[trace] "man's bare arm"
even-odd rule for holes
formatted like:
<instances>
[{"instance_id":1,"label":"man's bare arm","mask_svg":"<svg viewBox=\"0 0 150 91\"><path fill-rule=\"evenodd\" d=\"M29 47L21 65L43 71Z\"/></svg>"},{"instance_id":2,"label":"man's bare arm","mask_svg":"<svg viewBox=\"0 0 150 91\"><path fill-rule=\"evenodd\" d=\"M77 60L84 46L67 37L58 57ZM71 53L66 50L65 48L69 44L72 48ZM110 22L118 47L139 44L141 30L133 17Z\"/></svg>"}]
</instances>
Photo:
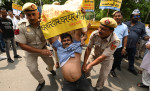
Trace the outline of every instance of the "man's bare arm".
<instances>
[{"instance_id":1,"label":"man's bare arm","mask_svg":"<svg viewBox=\"0 0 150 91\"><path fill-rule=\"evenodd\" d=\"M43 49L38 49L25 44L21 43L19 43L19 45L21 48L22 49L29 52L35 53L39 53L47 56L51 56L53 54L49 51L51 50Z\"/></svg>"},{"instance_id":2,"label":"man's bare arm","mask_svg":"<svg viewBox=\"0 0 150 91\"><path fill-rule=\"evenodd\" d=\"M91 52L91 48L87 47L85 53L84 58L84 62L82 66L82 70L84 71L85 69L88 58Z\"/></svg>"},{"instance_id":3,"label":"man's bare arm","mask_svg":"<svg viewBox=\"0 0 150 91\"><path fill-rule=\"evenodd\" d=\"M123 54L121 55L125 55L126 53L126 49L128 37L126 35L124 38L123 44L124 42L124 46L122 46L126 48L123 48L121 53Z\"/></svg>"},{"instance_id":4,"label":"man's bare arm","mask_svg":"<svg viewBox=\"0 0 150 91\"><path fill-rule=\"evenodd\" d=\"M100 56L96 59L86 66L85 72L88 72L93 66L98 64L103 61L103 60L107 58L108 57L102 54L101 56Z\"/></svg>"},{"instance_id":5,"label":"man's bare arm","mask_svg":"<svg viewBox=\"0 0 150 91\"><path fill-rule=\"evenodd\" d=\"M57 39L58 41L58 37L57 36L55 37L49 38L48 40L50 43L51 44L55 42Z\"/></svg>"}]
</instances>

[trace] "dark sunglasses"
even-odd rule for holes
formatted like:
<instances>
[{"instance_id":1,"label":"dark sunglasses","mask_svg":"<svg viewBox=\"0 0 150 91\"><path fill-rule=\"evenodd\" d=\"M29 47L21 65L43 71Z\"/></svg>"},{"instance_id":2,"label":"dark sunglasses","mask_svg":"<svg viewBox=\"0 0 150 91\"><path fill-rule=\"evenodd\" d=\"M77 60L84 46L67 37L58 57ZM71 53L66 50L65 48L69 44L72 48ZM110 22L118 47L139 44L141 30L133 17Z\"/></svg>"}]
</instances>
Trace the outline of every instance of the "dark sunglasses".
<instances>
[{"instance_id":1,"label":"dark sunglasses","mask_svg":"<svg viewBox=\"0 0 150 91\"><path fill-rule=\"evenodd\" d=\"M135 18L140 18L140 15L134 15L136 16L132 16Z\"/></svg>"}]
</instances>

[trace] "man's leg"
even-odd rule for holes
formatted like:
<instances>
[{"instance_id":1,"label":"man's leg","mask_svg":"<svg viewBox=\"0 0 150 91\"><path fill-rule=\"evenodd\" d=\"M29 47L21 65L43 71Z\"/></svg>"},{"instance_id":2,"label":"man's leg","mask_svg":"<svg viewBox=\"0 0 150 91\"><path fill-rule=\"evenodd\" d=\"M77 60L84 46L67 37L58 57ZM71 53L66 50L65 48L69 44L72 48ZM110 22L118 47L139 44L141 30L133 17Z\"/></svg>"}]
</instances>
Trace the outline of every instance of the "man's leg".
<instances>
[{"instance_id":1,"label":"man's leg","mask_svg":"<svg viewBox=\"0 0 150 91\"><path fill-rule=\"evenodd\" d=\"M26 63L29 70L32 75L39 83L43 83L44 81L43 76L42 75L38 69L38 65L37 61L38 55L36 54L28 54L27 52L26 56L27 54L26 59Z\"/></svg>"},{"instance_id":2,"label":"man's leg","mask_svg":"<svg viewBox=\"0 0 150 91\"><path fill-rule=\"evenodd\" d=\"M137 75L137 73L134 68L134 59L136 52L136 48L127 48L128 56L129 66L128 70L130 71L128 72L134 73L132 74Z\"/></svg>"},{"instance_id":3,"label":"man's leg","mask_svg":"<svg viewBox=\"0 0 150 91\"><path fill-rule=\"evenodd\" d=\"M41 57L45 63L46 63L48 67L46 69L51 72L55 77L56 73L53 69L54 65L54 61L52 57L44 56L46 55L41 55Z\"/></svg>"},{"instance_id":4,"label":"man's leg","mask_svg":"<svg viewBox=\"0 0 150 91\"><path fill-rule=\"evenodd\" d=\"M71 82L69 82L64 79L63 84L63 90L61 91L77 91L77 85L75 83Z\"/></svg>"},{"instance_id":5,"label":"man's leg","mask_svg":"<svg viewBox=\"0 0 150 91\"><path fill-rule=\"evenodd\" d=\"M82 76L79 81L78 86L78 91L94 91L93 87L92 86L84 76L82 74Z\"/></svg>"},{"instance_id":6,"label":"man's leg","mask_svg":"<svg viewBox=\"0 0 150 91\"><path fill-rule=\"evenodd\" d=\"M10 47L10 39L4 39L6 45L6 49L7 61L11 63L15 62L11 59L9 51Z\"/></svg>"},{"instance_id":7,"label":"man's leg","mask_svg":"<svg viewBox=\"0 0 150 91\"><path fill-rule=\"evenodd\" d=\"M110 73L110 71L112 67L113 61L113 57L111 58L109 58L105 60L101 63L101 68L99 73L99 77L97 81L96 88L98 90L102 89L107 78L109 73Z\"/></svg>"},{"instance_id":8,"label":"man's leg","mask_svg":"<svg viewBox=\"0 0 150 91\"><path fill-rule=\"evenodd\" d=\"M11 40L12 48L13 48L14 58L23 58L21 56L17 55L16 44L15 40L14 39L14 38L9 39Z\"/></svg>"}]
</instances>

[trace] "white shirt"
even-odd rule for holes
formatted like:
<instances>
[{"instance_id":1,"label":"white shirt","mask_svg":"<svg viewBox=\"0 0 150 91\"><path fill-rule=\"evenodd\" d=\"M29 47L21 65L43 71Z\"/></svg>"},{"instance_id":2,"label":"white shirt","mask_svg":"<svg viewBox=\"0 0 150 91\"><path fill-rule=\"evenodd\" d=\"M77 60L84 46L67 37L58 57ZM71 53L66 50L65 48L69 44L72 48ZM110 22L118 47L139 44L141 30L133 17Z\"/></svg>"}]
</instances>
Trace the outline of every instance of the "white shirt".
<instances>
[{"instance_id":1,"label":"white shirt","mask_svg":"<svg viewBox=\"0 0 150 91\"><path fill-rule=\"evenodd\" d=\"M147 26L145 29L146 31L146 33L149 37L150 35L150 27Z\"/></svg>"}]
</instances>

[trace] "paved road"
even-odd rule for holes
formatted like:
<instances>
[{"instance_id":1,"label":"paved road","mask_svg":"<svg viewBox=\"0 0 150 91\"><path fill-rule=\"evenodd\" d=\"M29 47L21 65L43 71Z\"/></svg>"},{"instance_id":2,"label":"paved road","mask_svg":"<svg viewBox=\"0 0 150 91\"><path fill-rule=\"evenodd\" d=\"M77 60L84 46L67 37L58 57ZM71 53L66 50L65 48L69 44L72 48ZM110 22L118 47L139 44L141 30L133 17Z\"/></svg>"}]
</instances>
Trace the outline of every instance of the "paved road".
<instances>
[{"instance_id":1,"label":"paved road","mask_svg":"<svg viewBox=\"0 0 150 91\"><path fill-rule=\"evenodd\" d=\"M30 74L26 66L26 64L24 58L24 52L19 48L18 49L18 54L22 56L23 58L19 59L14 59L15 62L13 63L8 63L7 60L0 61L0 91L35 91L35 89L38 84L38 83ZM117 78L112 77L109 75L108 79L105 83L105 87L104 87L103 91L148 91L147 89L138 87L135 85L139 82L141 82L141 74L140 74L137 76L135 76L127 71L128 64L127 60L122 62L122 71L117 71L116 69L116 72L118 76ZM44 77L46 84L43 90L44 91L61 91L62 77L60 68L56 70L57 74L58 75L54 77L46 70L46 66L45 64L42 60L41 58L38 59L39 65L39 69ZM91 79L93 87L95 87L98 76L99 70L101 66L100 64L96 66L95 66L92 71ZM135 67L138 69L141 61L139 61L137 59ZM5 53L1 53L1 55L5 56L6 55ZM10 53L13 54L12 50L11 49ZM83 54L82 56L82 61L83 59ZM83 49L83 53L84 55L84 51ZM13 55L11 55L12 57L13 59Z\"/></svg>"}]
</instances>

